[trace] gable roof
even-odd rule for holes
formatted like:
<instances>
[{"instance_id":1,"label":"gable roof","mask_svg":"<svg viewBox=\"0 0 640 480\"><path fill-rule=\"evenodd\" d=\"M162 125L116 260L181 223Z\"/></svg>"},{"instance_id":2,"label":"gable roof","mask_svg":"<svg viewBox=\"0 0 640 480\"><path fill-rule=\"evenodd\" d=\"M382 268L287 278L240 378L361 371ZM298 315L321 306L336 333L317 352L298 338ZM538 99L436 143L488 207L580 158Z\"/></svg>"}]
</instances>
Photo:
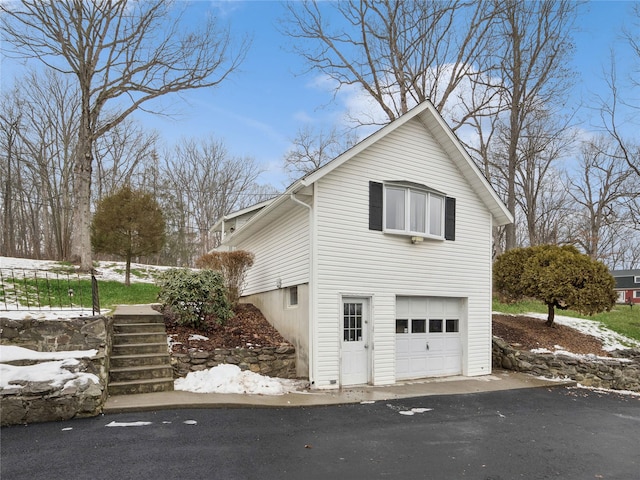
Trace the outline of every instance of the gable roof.
<instances>
[{"instance_id":1,"label":"gable roof","mask_svg":"<svg viewBox=\"0 0 640 480\"><path fill-rule=\"evenodd\" d=\"M614 278L623 277L640 276L640 269L632 269L628 270L614 270L610 271L611 274Z\"/></svg>"},{"instance_id":2,"label":"gable roof","mask_svg":"<svg viewBox=\"0 0 640 480\"><path fill-rule=\"evenodd\" d=\"M427 100L418 105L405 114L383 127L323 166L307 174L290 185L282 195L274 199L257 213L241 228L225 239L225 243L231 243L233 239L239 239L242 234L266 224L273 213L281 210L286 202L298 193L312 185L372 145L413 119L419 120L422 124L433 136L458 168L473 190L485 204L493 216L497 225L505 225L513 222L513 217L483 174L447 124L431 102Z\"/></svg>"}]
</instances>

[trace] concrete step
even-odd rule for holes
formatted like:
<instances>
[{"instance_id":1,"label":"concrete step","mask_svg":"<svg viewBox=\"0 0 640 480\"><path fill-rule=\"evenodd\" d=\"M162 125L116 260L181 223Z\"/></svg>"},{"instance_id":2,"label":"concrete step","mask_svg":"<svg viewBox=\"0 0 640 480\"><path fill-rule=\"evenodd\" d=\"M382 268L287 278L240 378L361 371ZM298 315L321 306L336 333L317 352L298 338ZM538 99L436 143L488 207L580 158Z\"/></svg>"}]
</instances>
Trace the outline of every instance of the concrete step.
<instances>
[{"instance_id":1,"label":"concrete step","mask_svg":"<svg viewBox=\"0 0 640 480\"><path fill-rule=\"evenodd\" d=\"M131 314L117 313L117 312L113 315L114 323L120 324L141 323L164 323L164 319L163 315L157 312L151 313Z\"/></svg>"},{"instance_id":2,"label":"concrete step","mask_svg":"<svg viewBox=\"0 0 640 480\"><path fill-rule=\"evenodd\" d=\"M108 391L110 395L123 395L140 393L161 392L173 390L173 371L168 351L166 331L163 316L148 306L118 306L114 316L114 332L112 338L111 360Z\"/></svg>"},{"instance_id":3,"label":"concrete step","mask_svg":"<svg viewBox=\"0 0 640 480\"><path fill-rule=\"evenodd\" d=\"M109 380L110 384L120 382L135 381L153 379L173 378L173 368L169 365L160 365L148 365L133 367L111 368L110 371Z\"/></svg>"},{"instance_id":4,"label":"concrete step","mask_svg":"<svg viewBox=\"0 0 640 480\"><path fill-rule=\"evenodd\" d=\"M153 353L160 354L168 354L168 346L165 338L165 341L158 343L149 343L127 344L114 344L112 347L112 355L116 356L120 356L144 354L149 354Z\"/></svg>"},{"instance_id":5,"label":"concrete step","mask_svg":"<svg viewBox=\"0 0 640 480\"><path fill-rule=\"evenodd\" d=\"M166 334L166 329L164 323L152 323L147 322L143 323L114 323L114 333L118 334L137 333L159 333Z\"/></svg>"},{"instance_id":6,"label":"concrete step","mask_svg":"<svg viewBox=\"0 0 640 480\"><path fill-rule=\"evenodd\" d=\"M108 388L108 392L110 396L160 392L173 391L174 387L173 378L167 378L162 378L145 380L114 382L110 382Z\"/></svg>"},{"instance_id":7,"label":"concrete step","mask_svg":"<svg viewBox=\"0 0 640 480\"><path fill-rule=\"evenodd\" d=\"M138 367L148 365L166 365L171 366L170 357L166 351L163 353L149 353L143 354L121 355L111 355L110 365L112 369L115 368Z\"/></svg>"},{"instance_id":8,"label":"concrete step","mask_svg":"<svg viewBox=\"0 0 640 480\"><path fill-rule=\"evenodd\" d=\"M162 343L167 341L167 337L166 332L157 332L153 333L114 333L113 338L113 345L139 344L152 343Z\"/></svg>"}]
</instances>

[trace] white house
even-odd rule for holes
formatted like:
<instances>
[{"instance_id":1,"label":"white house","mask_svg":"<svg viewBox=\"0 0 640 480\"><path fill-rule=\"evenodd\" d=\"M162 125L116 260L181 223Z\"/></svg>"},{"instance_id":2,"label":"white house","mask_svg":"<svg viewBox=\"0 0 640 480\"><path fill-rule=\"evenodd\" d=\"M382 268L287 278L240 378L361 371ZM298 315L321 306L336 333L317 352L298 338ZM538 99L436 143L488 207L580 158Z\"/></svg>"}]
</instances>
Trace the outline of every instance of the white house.
<instances>
[{"instance_id":1,"label":"white house","mask_svg":"<svg viewBox=\"0 0 640 480\"><path fill-rule=\"evenodd\" d=\"M299 376L307 377L316 389L362 384L383 385L406 379L453 375L476 376L491 373L491 315L492 227L512 222L511 215L432 104L426 101L324 166L295 182L278 198L221 218L213 228L222 233L222 248L249 250L255 254L255 265L248 271L244 301L254 303L280 332L297 347Z\"/></svg>"}]
</instances>

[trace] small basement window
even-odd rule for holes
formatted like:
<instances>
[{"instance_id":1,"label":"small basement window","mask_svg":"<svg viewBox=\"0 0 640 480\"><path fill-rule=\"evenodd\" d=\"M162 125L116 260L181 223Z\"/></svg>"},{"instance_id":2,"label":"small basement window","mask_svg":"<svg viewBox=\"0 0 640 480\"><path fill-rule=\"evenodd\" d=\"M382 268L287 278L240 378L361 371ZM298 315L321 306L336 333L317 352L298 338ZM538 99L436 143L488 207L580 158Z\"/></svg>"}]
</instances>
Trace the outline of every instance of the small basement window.
<instances>
[{"instance_id":1,"label":"small basement window","mask_svg":"<svg viewBox=\"0 0 640 480\"><path fill-rule=\"evenodd\" d=\"M288 307L294 307L298 305L298 286L293 286L288 288L288 304L287 302Z\"/></svg>"}]
</instances>

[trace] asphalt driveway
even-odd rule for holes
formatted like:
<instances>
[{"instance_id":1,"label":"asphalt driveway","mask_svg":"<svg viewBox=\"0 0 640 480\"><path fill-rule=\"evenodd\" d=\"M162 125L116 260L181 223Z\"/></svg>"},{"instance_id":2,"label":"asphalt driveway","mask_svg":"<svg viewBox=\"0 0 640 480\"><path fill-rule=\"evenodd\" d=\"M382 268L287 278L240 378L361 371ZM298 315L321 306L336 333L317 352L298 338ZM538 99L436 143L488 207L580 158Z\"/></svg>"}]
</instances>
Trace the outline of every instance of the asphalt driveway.
<instances>
[{"instance_id":1,"label":"asphalt driveway","mask_svg":"<svg viewBox=\"0 0 640 480\"><path fill-rule=\"evenodd\" d=\"M459 395L422 397L367 404L319 407L175 410L107 415L90 419L2 428L0 478L5 479L220 479L369 479L373 478L438 479L630 479L640 479L640 398L561 387L553 387Z\"/></svg>"}]
</instances>

